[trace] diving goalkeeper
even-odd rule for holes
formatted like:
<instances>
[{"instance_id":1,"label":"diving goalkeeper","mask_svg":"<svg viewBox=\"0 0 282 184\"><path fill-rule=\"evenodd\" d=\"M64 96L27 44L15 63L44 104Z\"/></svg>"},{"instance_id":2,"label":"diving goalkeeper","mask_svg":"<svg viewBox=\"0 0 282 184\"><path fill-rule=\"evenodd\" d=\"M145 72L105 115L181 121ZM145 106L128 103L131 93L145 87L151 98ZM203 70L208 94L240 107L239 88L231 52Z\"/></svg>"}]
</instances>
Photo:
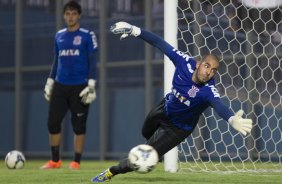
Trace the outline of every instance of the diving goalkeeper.
<instances>
[{"instance_id":1,"label":"diving goalkeeper","mask_svg":"<svg viewBox=\"0 0 282 184\"><path fill-rule=\"evenodd\" d=\"M175 71L172 83L172 90L165 97L147 116L144 123L142 131L143 136L147 139L147 143L155 148L160 158L171 149L180 143L192 133L198 122L199 118L203 111L209 107L214 108L218 115L228 122L236 130L245 136L252 130L252 119L242 119L243 109L234 114L221 102L219 93L215 87L214 77L219 67L219 60L214 54L207 54L198 62L192 57L187 55L173 47L157 35L135 26L129 24L125 22L118 22L111 27L111 32L115 34L121 34L121 40L130 36L138 37L161 50L173 63L175 67ZM110 167L103 172L92 179L92 182L100 182L109 181L113 176L133 171L129 164L127 159L123 159L118 165Z\"/></svg>"}]
</instances>

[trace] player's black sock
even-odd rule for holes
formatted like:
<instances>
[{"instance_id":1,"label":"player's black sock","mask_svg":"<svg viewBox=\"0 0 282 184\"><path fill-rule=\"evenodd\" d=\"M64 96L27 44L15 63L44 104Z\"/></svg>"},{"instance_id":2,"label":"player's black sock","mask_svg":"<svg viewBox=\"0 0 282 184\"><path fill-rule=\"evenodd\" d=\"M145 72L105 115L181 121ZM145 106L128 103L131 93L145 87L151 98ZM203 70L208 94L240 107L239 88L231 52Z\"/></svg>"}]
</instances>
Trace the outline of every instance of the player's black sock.
<instances>
[{"instance_id":1,"label":"player's black sock","mask_svg":"<svg viewBox=\"0 0 282 184\"><path fill-rule=\"evenodd\" d=\"M111 168L109 169L110 171L113 175L122 174L133 171L133 170L130 166L129 168L128 159L123 159L125 160L121 160L119 164L116 166L109 167Z\"/></svg>"},{"instance_id":2,"label":"player's black sock","mask_svg":"<svg viewBox=\"0 0 282 184\"><path fill-rule=\"evenodd\" d=\"M82 154L80 153L75 153L74 157L74 161L78 163L80 163L81 158Z\"/></svg>"},{"instance_id":3,"label":"player's black sock","mask_svg":"<svg viewBox=\"0 0 282 184\"><path fill-rule=\"evenodd\" d=\"M60 147L58 146L51 146L52 160L52 161L57 162L59 161L60 157Z\"/></svg>"}]
</instances>

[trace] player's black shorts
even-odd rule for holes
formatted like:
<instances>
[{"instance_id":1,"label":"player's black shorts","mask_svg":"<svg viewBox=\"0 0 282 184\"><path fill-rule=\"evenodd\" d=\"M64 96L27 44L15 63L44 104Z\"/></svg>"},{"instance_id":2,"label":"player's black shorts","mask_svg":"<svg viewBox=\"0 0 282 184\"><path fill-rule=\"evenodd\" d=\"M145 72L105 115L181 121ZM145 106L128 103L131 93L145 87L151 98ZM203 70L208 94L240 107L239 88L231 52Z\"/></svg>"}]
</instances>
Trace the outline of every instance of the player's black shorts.
<instances>
[{"instance_id":1,"label":"player's black shorts","mask_svg":"<svg viewBox=\"0 0 282 184\"><path fill-rule=\"evenodd\" d=\"M74 85L76 86L63 85L59 83L55 82L50 101L49 109L48 126L49 132L53 134L59 133L61 130L61 124L68 110L70 110L71 114L71 118L72 124L73 129L76 134L84 134L86 131L86 124L88 113L89 105L86 105L81 102L81 97L79 97L80 92L87 86L85 85Z\"/></svg>"},{"instance_id":2,"label":"player's black shorts","mask_svg":"<svg viewBox=\"0 0 282 184\"><path fill-rule=\"evenodd\" d=\"M147 143L155 148L158 153L160 159L165 153L166 153L179 144L187 137L192 133L189 131L183 130L173 125L169 118L165 116L164 111L164 100L162 100L147 116L144 123L142 130L143 136L147 139ZM116 166L112 166L109 170L114 174L126 173L133 171L129 164L128 159L124 159Z\"/></svg>"},{"instance_id":3,"label":"player's black shorts","mask_svg":"<svg viewBox=\"0 0 282 184\"><path fill-rule=\"evenodd\" d=\"M187 137L192 133L189 131L180 129L172 124L171 120L164 114L164 106L165 100L162 100L147 116L144 123L142 130L142 132L143 136L147 139L147 143L155 148L159 155L159 157L163 156L164 154L179 144Z\"/></svg>"}]
</instances>

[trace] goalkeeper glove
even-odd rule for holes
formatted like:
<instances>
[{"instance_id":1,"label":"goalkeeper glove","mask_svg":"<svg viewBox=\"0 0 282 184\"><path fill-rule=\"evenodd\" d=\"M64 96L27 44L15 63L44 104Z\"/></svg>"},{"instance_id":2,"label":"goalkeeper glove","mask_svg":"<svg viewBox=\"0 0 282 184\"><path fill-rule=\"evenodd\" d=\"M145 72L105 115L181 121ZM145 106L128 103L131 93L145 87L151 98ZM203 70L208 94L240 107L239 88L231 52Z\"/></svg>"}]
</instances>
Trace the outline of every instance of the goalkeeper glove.
<instances>
[{"instance_id":1,"label":"goalkeeper glove","mask_svg":"<svg viewBox=\"0 0 282 184\"><path fill-rule=\"evenodd\" d=\"M243 110L239 110L239 111L235 113L235 115L230 117L228 121L234 129L241 133L245 136L248 134L246 133L250 133L252 128L252 120L250 119L243 119L242 116L244 112Z\"/></svg>"},{"instance_id":2,"label":"goalkeeper glove","mask_svg":"<svg viewBox=\"0 0 282 184\"><path fill-rule=\"evenodd\" d=\"M54 83L54 79L50 78L48 78L46 83L45 85L44 92L44 96L47 101L50 101L50 99L53 89Z\"/></svg>"},{"instance_id":3,"label":"goalkeeper glove","mask_svg":"<svg viewBox=\"0 0 282 184\"><path fill-rule=\"evenodd\" d=\"M80 93L79 96L83 98L82 99L81 101L86 105L87 105L93 102L96 98L95 83L97 82L93 79L89 79L88 82L88 86L83 89Z\"/></svg>"},{"instance_id":4,"label":"goalkeeper glove","mask_svg":"<svg viewBox=\"0 0 282 184\"><path fill-rule=\"evenodd\" d=\"M115 24L111 26L110 31L115 34L121 34L120 40L121 38L121 40L126 38L131 35L136 37L140 35L141 34L141 30L140 28L129 24L130 23L124 22L119 22L115 23Z\"/></svg>"}]
</instances>

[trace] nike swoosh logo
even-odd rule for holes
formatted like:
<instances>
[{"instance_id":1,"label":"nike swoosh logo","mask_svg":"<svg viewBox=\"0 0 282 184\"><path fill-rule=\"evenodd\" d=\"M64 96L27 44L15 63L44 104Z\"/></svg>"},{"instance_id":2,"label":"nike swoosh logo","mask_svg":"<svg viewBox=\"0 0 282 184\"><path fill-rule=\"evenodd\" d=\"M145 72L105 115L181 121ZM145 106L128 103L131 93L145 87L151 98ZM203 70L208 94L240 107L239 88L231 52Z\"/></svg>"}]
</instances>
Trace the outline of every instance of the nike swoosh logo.
<instances>
[{"instance_id":1,"label":"nike swoosh logo","mask_svg":"<svg viewBox=\"0 0 282 184\"><path fill-rule=\"evenodd\" d=\"M77 113L77 116L80 117L84 115L84 113Z\"/></svg>"},{"instance_id":2,"label":"nike swoosh logo","mask_svg":"<svg viewBox=\"0 0 282 184\"><path fill-rule=\"evenodd\" d=\"M179 74L178 77L180 80L183 80L180 76Z\"/></svg>"}]
</instances>

